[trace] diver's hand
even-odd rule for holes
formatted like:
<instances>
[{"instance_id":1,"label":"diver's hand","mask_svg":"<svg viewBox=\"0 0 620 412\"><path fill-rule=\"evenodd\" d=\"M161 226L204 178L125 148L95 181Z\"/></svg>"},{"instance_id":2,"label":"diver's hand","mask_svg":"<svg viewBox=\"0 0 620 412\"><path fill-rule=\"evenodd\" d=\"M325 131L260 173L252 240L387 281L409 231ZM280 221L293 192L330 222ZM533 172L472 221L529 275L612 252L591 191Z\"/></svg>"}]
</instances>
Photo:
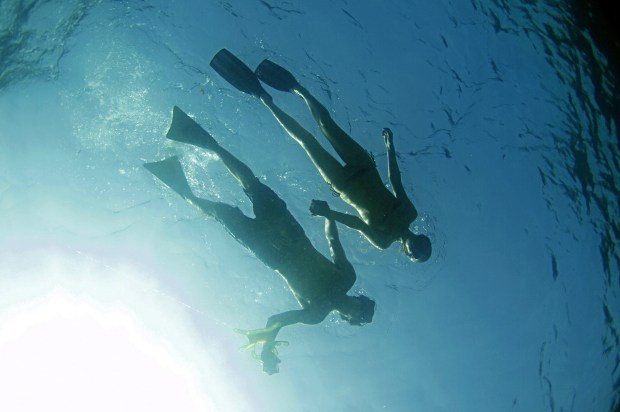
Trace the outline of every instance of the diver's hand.
<instances>
[{"instance_id":1,"label":"diver's hand","mask_svg":"<svg viewBox=\"0 0 620 412\"><path fill-rule=\"evenodd\" d=\"M327 217L327 216L331 210L327 202L325 201L313 199L311 202L310 208L309 209L312 215L316 216L320 216Z\"/></svg>"},{"instance_id":2,"label":"diver's hand","mask_svg":"<svg viewBox=\"0 0 620 412\"><path fill-rule=\"evenodd\" d=\"M383 134L384 142L387 147L391 146L393 143L393 134L390 128L384 128L382 134Z\"/></svg>"},{"instance_id":3,"label":"diver's hand","mask_svg":"<svg viewBox=\"0 0 620 412\"><path fill-rule=\"evenodd\" d=\"M271 375L278 372L279 370L278 364L281 362L277 355L277 346L288 345L288 342L284 341L276 341L275 338L280 328L271 326L267 328L252 330L247 330L235 329L235 332L245 335L248 339L249 343L241 348L252 352L253 357L258 358L256 351L256 344L263 344L260 357L263 367L263 371Z\"/></svg>"},{"instance_id":4,"label":"diver's hand","mask_svg":"<svg viewBox=\"0 0 620 412\"><path fill-rule=\"evenodd\" d=\"M282 344L282 342L277 342L268 342L264 344L261 353L261 359L264 372L270 375L274 374L279 372L279 364L282 361L278 358L277 353L278 353L276 347L278 344Z\"/></svg>"}]
</instances>

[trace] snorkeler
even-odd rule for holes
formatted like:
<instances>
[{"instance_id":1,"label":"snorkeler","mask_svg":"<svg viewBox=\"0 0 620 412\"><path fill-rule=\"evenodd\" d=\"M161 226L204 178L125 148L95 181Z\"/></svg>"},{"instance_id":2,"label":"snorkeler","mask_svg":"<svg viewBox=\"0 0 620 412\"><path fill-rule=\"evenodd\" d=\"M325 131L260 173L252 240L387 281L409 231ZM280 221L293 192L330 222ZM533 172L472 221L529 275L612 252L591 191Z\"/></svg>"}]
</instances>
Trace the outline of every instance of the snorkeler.
<instances>
[{"instance_id":1,"label":"snorkeler","mask_svg":"<svg viewBox=\"0 0 620 412\"><path fill-rule=\"evenodd\" d=\"M271 374L278 372L277 346L288 343L275 340L280 328L297 323L313 325L322 322L331 311L338 311L341 317L352 325L361 325L371 322L374 314L375 302L364 295L356 296L346 295L356 281L356 274L353 267L346 257L333 219L325 218L325 233L333 261L329 260L315 249L303 229L287 208L286 203L274 192L259 180L246 165L218 144L214 138L179 108L175 106L171 125L166 137L173 140L194 145L216 153L230 172L238 181L253 204L254 219L244 215L238 207L197 197L192 192L180 162L176 156L157 162L144 164L146 168L164 183L205 214L219 221L236 240L250 250L266 265L275 270L283 277L303 309L289 311L271 316L262 330L236 330L248 337L249 344L245 347L254 351L257 344L262 344L261 358L264 372Z\"/></svg>"},{"instance_id":2,"label":"snorkeler","mask_svg":"<svg viewBox=\"0 0 620 412\"><path fill-rule=\"evenodd\" d=\"M381 178L371 155L336 124L324 106L320 103L284 68L268 60L263 60L254 72L228 50L222 49L213 58L210 64L223 78L240 91L256 96L271 112L288 134L302 146L324 179L342 199L356 209L360 217L332 210L325 201L313 200L309 209L313 214L332 219L360 232L377 248L386 249L397 240L401 243L404 252L413 262L423 262L429 259L432 249L430 240L427 236L414 234L408 228L417 217L417 211L404 189L397 163L392 131L386 127L383 131L383 138L387 150L389 179L393 192L387 189ZM291 117L274 104L272 98L261 85L259 79L277 90L295 93L302 97L324 134L345 164L343 165L319 144L315 137Z\"/></svg>"}]
</instances>

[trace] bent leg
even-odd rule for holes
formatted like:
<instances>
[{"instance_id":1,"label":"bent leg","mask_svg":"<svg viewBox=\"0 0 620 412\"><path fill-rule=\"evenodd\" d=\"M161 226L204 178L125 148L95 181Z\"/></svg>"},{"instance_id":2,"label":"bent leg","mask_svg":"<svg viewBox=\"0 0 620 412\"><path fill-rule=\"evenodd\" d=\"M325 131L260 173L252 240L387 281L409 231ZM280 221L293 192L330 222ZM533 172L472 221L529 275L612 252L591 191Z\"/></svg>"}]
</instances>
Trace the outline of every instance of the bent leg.
<instances>
[{"instance_id":1,"label":"bent leg","mask_svg":"<svg viewBox=\"0 0 620 412\"><path fill-rule=\"evenodd\" d=\"M262 102L272 113L277 120L290 136L301 145L316 167L325 181L329 184L337 186L343 184L346 179L344 167L328 152L323 148L312 134L305 129L295 120L283 111L270 99L261 99Z\"/></svg>"},{"instance_id":2,"label":"bent leg","mask_svg":"<svg viewBox=\"0 0 620 412\"><path fill-rule=\"evenodd\" d=\"M344 162L350 165L374 167L374 163L366 150L338 126L332 118L327 110L308 90L300 86L294 90L298 95L302 97L318 124L322 132L332 145Z\"/></svg>"},{"instance_id":3,"label":"bent leg","mask_svg":"<svg viewBox=\"0 0 620 412\"><path fill-rule=\"evenodd\" d=\"M240 183L245 193L252 202L255 215L258 219L275 213L280 213L281 210L286 210L286 204L275 192L257 179L249 167L225 149L219 147L213 151L220 157L228 169Z\"/></svg>"},{"instance_id":4,"label":"bent leg","mask_svg":"<svg viewBox=\"0 0 620 412\"><path fill-rule=\"evenodd\" d=\"M252 202L253 210L257 220L267 221L274 218L280 218L286 215L290 215L285 202L269 187L258 180L256 180L245 192L248 197Z\"/></svg>"},{"instance_id":5,"label":"bent leg","mask_svg":"<svg viewBox=\"0 0 620 412\"><path fill-rule=\"evenodd\" d=\"M238 180L244 190L248 190L256 179L255 175L249 167L244 163L218 144L217 146L211 149L215 153L218 155L232 175Z\"/></svg>"}]
</instances>

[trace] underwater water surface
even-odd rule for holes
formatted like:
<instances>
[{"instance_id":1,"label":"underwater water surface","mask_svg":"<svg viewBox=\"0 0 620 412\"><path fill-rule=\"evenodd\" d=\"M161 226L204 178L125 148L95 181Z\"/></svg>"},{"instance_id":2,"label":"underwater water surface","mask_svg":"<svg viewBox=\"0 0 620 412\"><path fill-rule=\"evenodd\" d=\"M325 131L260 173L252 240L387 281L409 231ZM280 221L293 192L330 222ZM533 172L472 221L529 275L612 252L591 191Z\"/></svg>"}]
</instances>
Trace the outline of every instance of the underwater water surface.
<instances>
[{"instance_id":1,"label":"underwater water surface","mask_svg":"<svg viewBox=\"0 0 620 412\"><path fill-rule=\"evenodd\" d=\"M370 1L212 0L206 1L0 0L0 410L238 411L617 411L620 406L620 307L618 87L615 60L576 3L557 1ZM225 46L253 67L267 57L285 66L326 105L335 120L373 155L380 173L387 183L387 163L381 129L391 127L405 186L420 214L413 228L433 240L434 254L426 264L409 263L396 245L381 252L352 230L340 226L341 241L359 276L352 292L367 294L378 303L373 323L353 328L334 314L317 326L295 325L282 330L278 338L290 343L279 348L280 372L269 377L252 354L238 349L248 341L233 330L261 328L270 316L299 306L281 278L229 236L220 224L203 216L146 171L141 164L179 155L196 194L237 205L251 215L251 204L215 155L164 139L174 104L182 108L283 198L318 250L328 255L322 219L309 214L310 199L326 199L335 210L351 210L331 192L305 154L256 99L236 91L208 66L213 55ZM294 95L273 91L274 101L328 145L302 102Z\"/></svg>"}]
</instances>

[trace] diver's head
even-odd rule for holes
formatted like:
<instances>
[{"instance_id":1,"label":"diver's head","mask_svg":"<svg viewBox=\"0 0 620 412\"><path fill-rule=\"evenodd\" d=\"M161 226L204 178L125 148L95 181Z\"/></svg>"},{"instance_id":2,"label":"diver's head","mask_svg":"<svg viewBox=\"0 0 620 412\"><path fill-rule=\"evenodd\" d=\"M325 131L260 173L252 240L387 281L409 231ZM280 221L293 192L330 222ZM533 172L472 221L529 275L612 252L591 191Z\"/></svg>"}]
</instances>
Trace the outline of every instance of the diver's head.
<instances>
[{"instance_id":1,"label":"diver's head","mask_svg":"<svg viewBox=\"0 0 620 412\"><path fill-rule=\"evenodd\" d=\"M427 261L430 257L432 252L431 240L426 235L417 235L409 232L404 236L402 238L402 245L404 253L414 262L419 263Z\"/></svg>"},{"instance_id":2,"label":"diver's head","mask_svg":"<svg viewBox=\"0 0 620 412\"><path fill-rule=\"evenodd\" d=\"M355 296L350 296L346 295L343 299L338 302L337 309L342 319L347 321L352 325L361 326L372 321L375 309L375 301L363 295Z\"/></svg>"}]
</instances>

